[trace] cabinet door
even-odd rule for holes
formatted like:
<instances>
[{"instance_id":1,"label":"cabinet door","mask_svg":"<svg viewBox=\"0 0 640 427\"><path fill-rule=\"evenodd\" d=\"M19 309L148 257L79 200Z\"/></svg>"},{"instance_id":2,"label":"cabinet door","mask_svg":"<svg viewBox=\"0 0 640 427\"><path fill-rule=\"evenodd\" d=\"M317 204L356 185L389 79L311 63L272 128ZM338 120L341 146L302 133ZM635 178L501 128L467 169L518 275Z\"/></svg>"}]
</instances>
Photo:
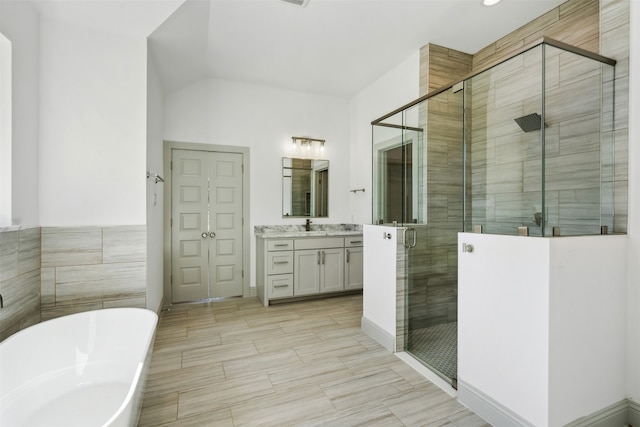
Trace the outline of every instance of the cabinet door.
<instances>
[{"instance_id":1,"label":"cabinet door","mask_svg":"<svg viewBox=\"0 0 640 427\"><path fill-rule=\"evenodd\" d=\"M356 289L363 289L363 247L358 247L356 248L351 248L345 249L345 290Z\"/></svg>"},{"instance_id":2,"label":"cabinet door","mask_svg":"<svg viewBox=\"0 0 640 427\"><path fill-rule=\"evenodd\" d=\"M344 290L344 248L334 248L332 249L324 249L320 250L320 292L334 292Z\"/></svg>"},{"instance_id":3,"label":"cabinet door","mask_svg":"<svg viewBox=\"0 0 640 427\"><path fill-rule=\"evenodd\" d=\"M318 294L320 288L319 285L320 254L320 250L300 250L294 252L294 295L298 296L301 295Z\"/></svg>"}]
</instances>

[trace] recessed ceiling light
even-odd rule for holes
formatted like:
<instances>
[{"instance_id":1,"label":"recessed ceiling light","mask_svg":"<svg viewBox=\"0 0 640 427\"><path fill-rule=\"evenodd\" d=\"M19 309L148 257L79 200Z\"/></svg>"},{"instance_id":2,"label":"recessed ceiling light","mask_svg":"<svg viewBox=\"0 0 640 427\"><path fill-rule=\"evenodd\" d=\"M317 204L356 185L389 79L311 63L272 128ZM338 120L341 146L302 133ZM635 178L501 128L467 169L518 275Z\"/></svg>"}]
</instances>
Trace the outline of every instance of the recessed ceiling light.
<instances>
[{"instance_id":1,"label":"recessed ceiling light","mask_svg":"<svg viewBox=\"0 0 640 427\"><path fill-rule=\"evenodd\" d=\"M486 6L492 6L500 2L502 0L483 0L483 4Z\"/></svg>"}]
</instances>

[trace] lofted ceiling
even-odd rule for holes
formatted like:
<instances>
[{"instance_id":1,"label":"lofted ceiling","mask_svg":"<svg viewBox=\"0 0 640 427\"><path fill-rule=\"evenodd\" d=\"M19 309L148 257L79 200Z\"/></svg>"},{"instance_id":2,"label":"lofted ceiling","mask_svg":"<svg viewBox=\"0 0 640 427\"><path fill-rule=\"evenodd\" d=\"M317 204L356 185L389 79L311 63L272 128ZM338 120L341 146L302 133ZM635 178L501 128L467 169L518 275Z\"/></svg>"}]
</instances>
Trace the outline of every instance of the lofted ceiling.
<instances>
[{"instance_id":1,"label":"lofted ceiling","mask_svg":"<svg viewBox=\"0 0 640 427\"><path fill-rule=\"evenodd\" d=\"M168 93L200 79L210 77L268 85L299 91L349 97L363 89L429 42L469 53L475 53L484 47L564 2L564 0L505 0L493 7L485 7L480 0L310 0L305 8L280 0L188 0L150 36L150 46Z\"/></svg>"},{"instance_id":2,"label":"lofted ceiling","mask_svg":"<svg viewBox=\"0 0 640 427\"><path fill-rule=\"evenodd\" d=\"M372 83L429 42L469 53L473 53L559 5L566 0L505 0L492 7L483 6L482 0L311 0L303 7L281 0L31 0L44 13L56 19L72 21L106 30L149 37L149 47L166 92L170 93L203 78L219 78L334 96L350 97Z\"/></svg>"}]
</instances>

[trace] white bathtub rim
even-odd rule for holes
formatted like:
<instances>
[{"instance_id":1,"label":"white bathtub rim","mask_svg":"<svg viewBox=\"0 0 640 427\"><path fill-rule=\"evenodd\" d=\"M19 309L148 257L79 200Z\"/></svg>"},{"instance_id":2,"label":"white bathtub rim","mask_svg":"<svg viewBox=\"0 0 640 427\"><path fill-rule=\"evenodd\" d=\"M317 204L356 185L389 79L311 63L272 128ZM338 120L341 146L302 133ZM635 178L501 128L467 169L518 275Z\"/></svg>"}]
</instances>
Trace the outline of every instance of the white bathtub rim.
<instances>
[{"instance_id":1,"label":"white bathtub rim","mask_svg":"<svg viewBox=\"0 0 640 427\"><path fill-rule=\"evenodd\" d=\"M153 315L155 319L154 326L154 332L157 325L158 319L158 315L152 310L146 308L134 307L118 307L114 308L107 308L91 310L70 314L46 320L30 326L15 333L6 338L2 341L0 341L0 347L5 343L17 337L27 333L33 333L32 328L38 328L44 325L48 325L59 320L64 318L66 319L85 316L91 313L104 312L127 311L132 311L147 312Z\"/></svg>"},{"instance_id":2,"label":"white bathtub rim","mask_svg":"<svg viewBox=\"0 0 640 427\"><path fill-rule=\"evenodd\" d=\"M124 371L126 396L124 393L119 404L117 403L112 414L106 414L109 418L103 426L129 425L125 420L137 419L138 413L134 413L140 399L140 391L144 386L143 381L147 379L143 373L147 372L158 322L158 316L154 311L142 308L107 308L76 313L45 321L18 332L0 342L0 350L9 351L4 355L10 355L15 363L15 356L29 350L29 342L37 342L44 337L54 335L58 326L50 326L57 321L61 327L73 326L78 319L82 325L85 317L87 321L96 317L101 321L106 321L108 326L110 318L121 320L119 324L115 322L114 327L119 328L128 321L126 312L142 325L141 334L133 335L136 345L132 348L139 356L121 360L117 357L113 359L98 360L91 362L86 366L98 366L98 371L89 371L81 375L88 374L88 383L100 384L115 374L117 378L121 366ZM8 389L0 383L0 406L7 410L25 397L25 392L41 386L56 386L55 382L60 382L61 390L68 390L69 385L73 386L73 378L77 376L69 373L75 367L66 365L59 365L32 377L23 377L24 382L15 383ZM50 399L55 399L58 395L53 392L40 398L40 405ZM8 413L13 413L13 409L3 415L13 417ZM95 421L103 424L105 418ZM23 413L20 417L29 416ZM122 317L118 312L123 313Z\"/></svg>"}]
</instances>

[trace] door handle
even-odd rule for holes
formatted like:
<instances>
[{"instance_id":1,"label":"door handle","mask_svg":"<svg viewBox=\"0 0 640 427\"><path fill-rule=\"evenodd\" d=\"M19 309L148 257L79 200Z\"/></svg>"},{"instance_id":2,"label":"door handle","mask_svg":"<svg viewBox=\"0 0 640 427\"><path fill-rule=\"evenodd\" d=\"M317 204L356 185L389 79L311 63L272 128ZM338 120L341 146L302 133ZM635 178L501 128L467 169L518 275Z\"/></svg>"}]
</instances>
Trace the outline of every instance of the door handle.
<instances>
[{"instance_id":1,"label":"door handle","mask_svg":"<svg viewBox=\"0 0 640 427\"><path fill-rule=\"evenodd\" d=\"M415 247L417 243L417 233L416 229L412 227L408 227L403 230L403 246L408 249L411 248ZM412 237L412 242L410 243L407 242L407 231L411 231L413 236Z\"/></svg>"},{"instance_id":2,"label":"door handle","mask_svg":"<svg viewBox=\"0 0 640 427\"><path fill-rule=\"evenodd\" d=\"M214 238L216 237L216 233L214 232L210 232L209 235L209 237Z\"/></svg>"},{"instance_id":3,"label":"door handle","mask_svg":"<svg viewBox=\"0 0 640 427\"><path fill-rule=\"evenodd\" d=\"M349 263L350 253L350 252L347 248L346 253L346 262Z\"/></svg>"},{"instance_id":4,"label":"door handle","mask_svg":"<svg viewBox=\"0 0 640 427\"><path fill-rule=\"evenodd\" d=\"M201 234L202 238L206 238L208 237L208 233L206 232L204 232Z\"/></svg>"},{"instance_id":5,"label":"door handle","mask_svg":"<svg viewBox=\"0 0 640 427\"><path fill-rule=\"evenodd\" d=\"M325 251L322 251L322 263L324 266L325 262Z\"/></svg>"}]
</instances>

